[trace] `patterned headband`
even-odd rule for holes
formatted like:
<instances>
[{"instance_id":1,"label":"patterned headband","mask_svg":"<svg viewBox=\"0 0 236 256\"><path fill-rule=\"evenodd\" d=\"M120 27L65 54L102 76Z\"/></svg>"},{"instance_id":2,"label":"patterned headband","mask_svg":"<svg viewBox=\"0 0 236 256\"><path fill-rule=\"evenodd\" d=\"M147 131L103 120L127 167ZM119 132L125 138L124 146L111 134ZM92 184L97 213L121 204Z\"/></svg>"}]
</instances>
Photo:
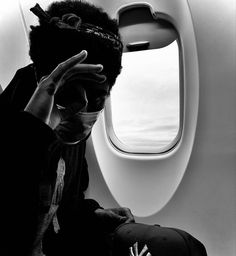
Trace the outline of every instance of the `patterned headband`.
<instances>
[{"instance_id":1,"label":"patterned headband","mask_svg":"<svg viewBox=\"0 0 236 256\"><path fill-rule=\"evenodd\" d=\"M109 31L107 31L100 27L92 24L87 23L83 23L81 18L75 14L74 13L70 13L63 15L61 19L58 17L52 17L45 12L40 6L41 5L37 4L32 8L29 10L34 13L39 19L49 24L53 24L59 28L64 29L70 29L75 30L81 33L88 34L95 36L100 39L105 40L111 44L113 48L121 53L122 53L123 49L123 45L118 36L113 33Z\"/></svg>"}]
</instances>

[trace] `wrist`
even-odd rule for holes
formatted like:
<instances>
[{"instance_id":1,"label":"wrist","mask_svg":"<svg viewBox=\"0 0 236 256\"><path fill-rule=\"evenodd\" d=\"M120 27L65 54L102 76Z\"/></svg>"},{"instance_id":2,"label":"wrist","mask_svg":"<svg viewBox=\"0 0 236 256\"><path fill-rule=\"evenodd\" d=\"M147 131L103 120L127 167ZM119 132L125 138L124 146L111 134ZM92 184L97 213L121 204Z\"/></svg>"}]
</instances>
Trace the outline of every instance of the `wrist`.
<instances>
[{"instance_id":1,"label":"wrist","mask_svg":"<svg viewBox=\"0 0 236 256\"><path fill-rule=\"evenodd\" d=\"M46 124L49 125L50 119L50 115L52 110L53 104L52 106L53 101L52 100L47 98L48 96L38 87L35 91L25 108L24 111L29 113L39 119Z\"/></svg>"}]
</instances>

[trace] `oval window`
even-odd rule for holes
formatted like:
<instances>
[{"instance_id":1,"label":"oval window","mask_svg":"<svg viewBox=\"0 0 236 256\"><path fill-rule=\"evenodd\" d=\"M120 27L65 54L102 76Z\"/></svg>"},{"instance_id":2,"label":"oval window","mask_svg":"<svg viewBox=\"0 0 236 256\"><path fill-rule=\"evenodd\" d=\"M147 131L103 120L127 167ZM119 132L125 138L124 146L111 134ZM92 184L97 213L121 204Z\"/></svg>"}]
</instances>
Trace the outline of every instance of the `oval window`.
<instances>
[{"instance_id":1,"label":"oval window","mask_svg":"<svg viewBox=\"0 0 236 256\"><path fill-rule=\"evenodd\" d=\"M144 152L155 153L163 152L171 147L176 140L180 129L180 106L179 65L179 58L178 43L175 41L164 48L141 51L129 52L123 54L122 65L123 69L114 87L111 92L111 100L112 122L115 135L122 145L122 150L135 152L146 153Z\"/></svg>"}]
</instances>

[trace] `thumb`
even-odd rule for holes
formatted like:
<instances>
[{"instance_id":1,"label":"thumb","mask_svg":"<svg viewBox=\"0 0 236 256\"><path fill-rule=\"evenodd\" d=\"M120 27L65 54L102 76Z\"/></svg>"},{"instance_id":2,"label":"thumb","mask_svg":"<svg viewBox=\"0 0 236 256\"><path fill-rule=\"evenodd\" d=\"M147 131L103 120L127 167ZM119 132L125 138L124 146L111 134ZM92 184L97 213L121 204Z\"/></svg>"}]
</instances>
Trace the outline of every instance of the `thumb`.
<instances>
[{"instance_id":1,"label":"thumb","mask_svg":"<svg viewBox=\"0 0 236 256\"><path fill-rule=\"evenodd\" d=\"M121 223L125 222L126 221L126 217L122 216L121 216L118 214L112 211L111 210L109 214L112 221L118 224Z\"/></svg>"}]
</instances>

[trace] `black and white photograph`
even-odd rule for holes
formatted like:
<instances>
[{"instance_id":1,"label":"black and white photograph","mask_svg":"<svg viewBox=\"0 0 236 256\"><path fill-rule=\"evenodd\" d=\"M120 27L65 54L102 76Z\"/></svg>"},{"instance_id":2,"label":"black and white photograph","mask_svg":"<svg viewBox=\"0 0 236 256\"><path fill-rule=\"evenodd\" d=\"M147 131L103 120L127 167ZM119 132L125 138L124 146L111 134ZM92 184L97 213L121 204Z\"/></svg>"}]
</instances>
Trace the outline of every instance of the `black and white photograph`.
<instances>
[{"instance_id":1,"label":"black and white photograph","mask_svg":"<svg viewBox=\"0 0 236 256\"><path fill-rule=\"evenodd\" d=\"M6 0L0 2L0 170L1 187L1 255L6 256L236 256L236 0L28 0Z\"/></svg>"}]
</instances>

